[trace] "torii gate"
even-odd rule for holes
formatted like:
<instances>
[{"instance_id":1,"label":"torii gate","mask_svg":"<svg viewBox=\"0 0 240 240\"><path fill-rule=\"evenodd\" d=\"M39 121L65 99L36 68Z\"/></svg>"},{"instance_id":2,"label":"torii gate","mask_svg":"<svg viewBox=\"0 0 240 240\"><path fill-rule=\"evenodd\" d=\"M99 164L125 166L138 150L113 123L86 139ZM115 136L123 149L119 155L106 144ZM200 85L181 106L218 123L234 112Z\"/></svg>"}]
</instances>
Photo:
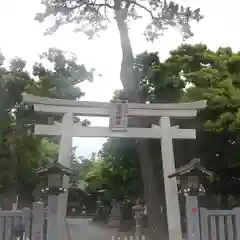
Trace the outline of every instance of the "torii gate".
<instances>
[{"instance_id":1,"label":"torii gate","mask_svg":"<svg viewBox=\"0 0 240 240\"><path fill-rule=\"evenodd\" d=\"M72 137L103 137L126 138L161 139L162 158L163 166L165 190L167 213L169 236L169 240L182 240L180 213L178 198L177 183L175 178L170 179L167 177L175 171L173 143L172 139L196 139L196 134L195 129L179 129L179 126L170 126L170 118L194 118L197 114L197 109L202 109L206 107L206 102L202 101L187 103L153 104L129 103L126 101L111 101L110 103L102 102L90 102L40 97L28 94L24 94L23 99L25 103L33 104L36 112L63 115L62 123L55 122L53 125L47 125L35 124L35 134L42 135L61 136L59 154L59 162L65 166L70 167L71 163ZM56 223L57 221L57 240L66 240L67 238L64 223L64 219L66 215L67 193L59 195L56 199L57 211ZM128 116L153 116L160 117L159 126L155 125L150 128L133 128L127 126L127 120ZM110 117L109 127L85 127L78 123L74 123L74 119L75 115L82 116ZM67 176L64 180L63 187L68 188L68 180Z\"/></svg>"}]
</instances>

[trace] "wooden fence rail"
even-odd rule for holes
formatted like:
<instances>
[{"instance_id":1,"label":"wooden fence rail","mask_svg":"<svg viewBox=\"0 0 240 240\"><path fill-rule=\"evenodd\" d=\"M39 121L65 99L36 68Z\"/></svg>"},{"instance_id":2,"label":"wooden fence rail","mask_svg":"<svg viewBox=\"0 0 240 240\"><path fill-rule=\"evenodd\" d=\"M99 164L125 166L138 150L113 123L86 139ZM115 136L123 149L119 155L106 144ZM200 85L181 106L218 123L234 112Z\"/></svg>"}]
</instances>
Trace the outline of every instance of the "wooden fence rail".
<instances>
[{"instance_id":1,"label":"wooden fence rail","mask_svg":"<svg viewBox=\"0 0 240 240\"><path fill-rule=\"evenodd\" d=\"M240 208L235 208L231 210L209 210L205 208L201 208L200 210L201 222L201 230L202 240L240 240Z\"/></svg>"},{"instance_id":2,"label":"wooden fence rail","mask_svg":"<svg viewBox=\"0 0 240 240\"><path fill-rule=\"evenodd\" d=\"M41 202L37 202L33 204L33 208L32 209L28 208L23 208L22 210L10 211L0 211L0 240L11 240L16 239L16 232L18 232L18 230L22 228L25 233L24 234L25 239L38 240L43 240L44 220L44 204Z\"/></svg>"}]
</instances>

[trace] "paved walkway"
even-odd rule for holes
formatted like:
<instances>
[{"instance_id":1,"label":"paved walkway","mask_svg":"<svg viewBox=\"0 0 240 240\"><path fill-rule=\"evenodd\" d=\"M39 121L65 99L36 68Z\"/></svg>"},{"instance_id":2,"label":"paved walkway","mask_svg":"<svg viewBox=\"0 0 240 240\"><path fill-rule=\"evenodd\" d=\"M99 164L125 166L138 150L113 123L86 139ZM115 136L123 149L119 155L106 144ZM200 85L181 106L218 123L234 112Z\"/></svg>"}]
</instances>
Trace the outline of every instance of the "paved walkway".
<instances>
[{"instance_id":1,"label":"paved walkway","mask_svg":"<svg viewBox=\"0 0 240 240\"><path fill-rule=\"evenodd\" d=\"M84 218L82 219L78 218L76 219L69 219L67 220L69 228L70 234L72 240L112 240L112 236L116 236L114 235L117 234L115 229L108 228L107 226L98 224L92 223L91 219Z\"/></svg>"},{"instance_id":2,"label":"paved walkway","mask_svg":"<svg viewBox=\"0 0 240 240\"><path fill-rule=\"evenodd\" d=\"M71 238L71 240L112 240L113 238L111 237L115 236L116 237L114 240L118 240L117 236L121 236L121 240L125 240L123 236L132 235L134 234L132 233L123 233L125 232L120 233L115 229L108 228L106 225L102 224L93 223L91 219L83 218L76 218L71 219L67 219L68 226ZM183 240L185 240L188 238L183 238ZM129 240L131 239L130 237Z\"/></svg>"}]
</instances>

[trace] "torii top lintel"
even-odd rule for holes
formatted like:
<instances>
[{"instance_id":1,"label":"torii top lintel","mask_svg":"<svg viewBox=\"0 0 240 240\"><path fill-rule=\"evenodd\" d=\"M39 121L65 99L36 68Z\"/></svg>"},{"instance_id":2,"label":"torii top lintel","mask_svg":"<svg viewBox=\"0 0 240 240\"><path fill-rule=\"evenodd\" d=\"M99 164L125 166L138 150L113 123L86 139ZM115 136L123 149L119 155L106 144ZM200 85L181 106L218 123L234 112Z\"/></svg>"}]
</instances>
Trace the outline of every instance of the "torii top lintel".
<instances>
[{"instance_id":1,"label":"torii top lintel","mask_svg":"<svg viewBox=\"0 0 240 240\"><path fill-rule=\"evenodd\" d=\"M99 102L81 101L62 99L57 99L37 96L30 94L23 94L23 102L33 104L35 111L40 112L50 113L57 114L61 114L71 112L77 115L93 116L106 117L110 115L110 109L111 103L107 102ZM180 118L183 117L195 117L198 109L202 109L206 107L206 101L201 101L185 103L167 103L161 104L153 103L149 104L137 103L127 103L128 109L127 115L132 116L167 116Z\"/></svg>"}]
</instances>

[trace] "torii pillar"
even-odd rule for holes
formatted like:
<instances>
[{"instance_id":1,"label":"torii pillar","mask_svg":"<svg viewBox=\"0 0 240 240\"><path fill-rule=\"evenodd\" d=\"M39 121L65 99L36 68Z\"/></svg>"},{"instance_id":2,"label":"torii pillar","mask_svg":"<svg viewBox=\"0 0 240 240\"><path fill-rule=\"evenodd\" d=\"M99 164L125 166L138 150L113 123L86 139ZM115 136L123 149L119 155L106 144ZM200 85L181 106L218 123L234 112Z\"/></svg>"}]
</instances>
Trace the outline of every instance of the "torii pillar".
<instances>
[{"instance_id":1,"label":"torii pillar","mask_svg":"<svg viewBox=\"0 0 240 240\"><path fill-rule=\"evenodd\" d=\"M168 117L160 117L159 124L162 129L163 133L161 140L161 150L162 156L163 172L164 178L165 194L167 214L168 228L169 236L169 240L182 240L181 220L179 202L178 195L177 182L176 178L169 179L168 177L171 173L175 171L174 151L173 144L173 139L169 130L171 129L170 118ZM173 128L179 128L174 126ZM187 134L185 138L188 138Z\"/></svg>"},{"instance_id":2,"label":"torii pillar","mask_svg":"<svg viewBox=\"0 0 240 240\"><path fill-rule=\"evenodd\" d=\"M173 142L174 136L171 135L175 131L179 131L179 126L171 126L170 117L164 116L165 117L160 117L159 122L160 126L156 125L151 126L154 128L161 128L162 132L161 143L161 152L162 158L163 172L165 192L165 197L167 214L168 230L169 236L169 240L182 240L181 218L180 213L179 200L178 195L177 182L176 178L168 178L169 175L176 170L175 168L174 151ZM196 137L195 130L194 133L187 130L181 129L184 133L181 139L192 139Z\"/></svg>"},{"instance_id":3,"label":"torii pillar","mask_svg":"<svg viewBox=\"0 0 240 240\"><path fill-rule=\"evenodd\" d=\"M60 140L58 158L58 162L67 167L71 169L71 164L72 142L72 138L74 134L73 132L74 122L74 114L70 111L63 114L62 123L55 122L51 127L53 128L57 126L58 130L60 125L60 134L59 132ZM48 196L48 205L55 206L56 212L52 213L49 208L48 214L56 214L55 218L56 220L55 228L56 233L54 235L54 239L46 239L49 240L71 240L67 229L66 218L67 205L68 195L68 191L60 194L54 198ZM49 125L44 125L43 128L35 130L35 134L43 134L49 130ZM68 190L69 182L69 176L64 175L63 180L62 187Z\"/></svg>"},{"instance_id":4,"label":"torii pillar","mask_svg":"<svg viewBox=\"0 0 240 240\"><path fill-rule=\"evenodd\" d=\"M62 123L59 124L61 124L62 132L60 140L59 155L59 162L69 168L71 167L71 163L72 143L73 130L74 120L74 116L70 111L69 113L65 113L63 116ZM60 240L69 240L69 238L67 230L66 221L67 200L68 192L60 194L57 198L57 213L56 211L57 217L57 239ZM68 176L64 176L63 181L63 188L67 189L68 190L69 181L69 177Z\"/></svg>"}]
</instances>

